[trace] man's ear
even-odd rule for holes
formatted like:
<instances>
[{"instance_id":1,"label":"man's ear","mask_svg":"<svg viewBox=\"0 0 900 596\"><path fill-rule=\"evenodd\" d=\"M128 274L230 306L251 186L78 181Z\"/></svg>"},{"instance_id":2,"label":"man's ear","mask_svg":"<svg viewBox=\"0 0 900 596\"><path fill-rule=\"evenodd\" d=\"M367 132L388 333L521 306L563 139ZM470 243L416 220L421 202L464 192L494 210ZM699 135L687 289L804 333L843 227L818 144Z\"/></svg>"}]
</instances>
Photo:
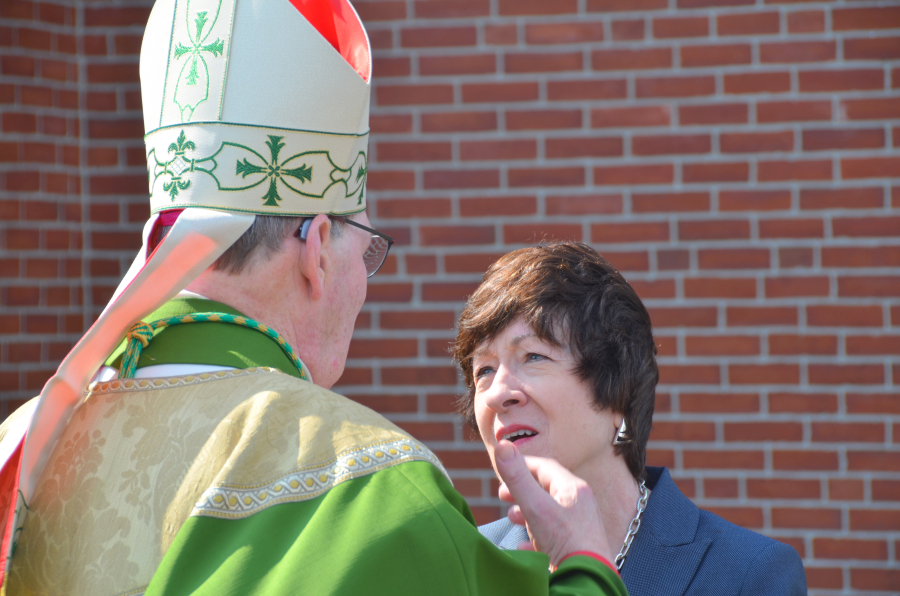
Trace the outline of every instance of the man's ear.
<instances>
[{"instance_id":1,"label":"man's ear","mask_svg":"<svg viewBox=\"0 0 900 596\"><path fill-rule=\"evenodd\" d=\"M310 222L307 232L305 242L301 242L300 262L301 272L310 284L310 297L315 300L321 298L324 294L324 286L326 277L330 272L330 262L332 247L331 235L330 231L332 224L330 219L327 215L319 214Z\"/></svg>"}]
</instances>

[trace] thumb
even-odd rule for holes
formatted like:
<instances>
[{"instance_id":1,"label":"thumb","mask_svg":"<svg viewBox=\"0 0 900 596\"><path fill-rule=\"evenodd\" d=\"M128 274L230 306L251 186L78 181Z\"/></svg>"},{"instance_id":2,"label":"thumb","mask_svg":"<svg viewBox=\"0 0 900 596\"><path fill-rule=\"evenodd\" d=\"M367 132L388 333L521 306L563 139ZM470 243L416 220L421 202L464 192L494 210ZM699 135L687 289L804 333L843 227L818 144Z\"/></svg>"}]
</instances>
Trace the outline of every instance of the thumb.
<instances>
[{"instance_id":1,"label":"thumb","mask_svg":"<svg viewBox=\"0 0 900 596\"><path fill-rule=\"evenodd\" d=\"M552 501L552 497L542 488L529 469L524 458L513 443L504 440L499 442L495 450L495 461L500 477L515 503L527 514L540 507L541 502L548 499Z\"/></svg>"}]
</instances>

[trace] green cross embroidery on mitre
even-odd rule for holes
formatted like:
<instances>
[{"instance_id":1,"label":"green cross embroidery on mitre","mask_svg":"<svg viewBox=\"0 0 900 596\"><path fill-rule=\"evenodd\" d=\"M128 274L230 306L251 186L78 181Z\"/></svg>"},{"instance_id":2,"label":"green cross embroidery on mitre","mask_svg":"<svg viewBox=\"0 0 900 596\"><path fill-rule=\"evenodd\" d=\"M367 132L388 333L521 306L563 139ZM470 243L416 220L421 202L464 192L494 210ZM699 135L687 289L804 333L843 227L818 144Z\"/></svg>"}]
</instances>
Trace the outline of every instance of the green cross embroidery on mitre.
<instances>
[{"instance_id":1,"label":"green cross embroidery on mitre","mask_svg":"<svg viewBox=\"0 0 900 596\"><path fill-rule=\"evenodd\" d=\"M186 16L189 44L178 42L174 49L174 57L178 62L184 57L185 61L178 77L173 100L180 110L182 122L189 121L197 107L209 98L210 76L207 58L223 59L226 43L220 38L209 41L220 12L222 0L187 0ZM202 8L207 10L198 10L197 4Z\"/></svg>"},{"instance_id":2,"label":"green cross embroidery on mitre","mask_svg":"<svg viewBox=\"0 0 900 596\"><path fill-rule=\"evenodd\" d=\"M236 163L236 174L244 178L252 174L262 173L269 179L269 189L263 197L265 206L277 206L281 198L278 193L277 180L285 175L298 179L301 184L312 180L312 167L303 164L295 168L284 168L278 164L278 158L280 151L286 144L282 141L284 137L280 136L268 135L268 140L265 144L269 147L271 155L271 162L266 162L264 166L260 166L250 163L246 157Z\"/></svg>"}]
</instances>

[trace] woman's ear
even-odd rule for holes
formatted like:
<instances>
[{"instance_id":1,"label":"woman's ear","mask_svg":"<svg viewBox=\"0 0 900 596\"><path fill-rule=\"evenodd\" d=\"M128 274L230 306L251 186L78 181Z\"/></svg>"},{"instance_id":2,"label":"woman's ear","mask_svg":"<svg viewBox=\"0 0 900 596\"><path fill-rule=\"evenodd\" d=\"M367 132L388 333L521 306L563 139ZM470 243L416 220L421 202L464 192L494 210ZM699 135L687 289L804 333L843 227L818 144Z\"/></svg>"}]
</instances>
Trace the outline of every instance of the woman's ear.
<instances>
[{"instance_id":1,"label":"woman's ear","mask_svg":"<svg viewBox=\"0 0 900 596\"><path fill-rule=\"evenodd\" d=\"M309 223L305 239L302 243L300 255L300 264L301 272L310 284L310 297L315 300L320 299L324 294L324 288L326 277L330 272L330 259L332 247L331 236L331 220L327 215L319 214Z\"/></svg>"}]
</instances>

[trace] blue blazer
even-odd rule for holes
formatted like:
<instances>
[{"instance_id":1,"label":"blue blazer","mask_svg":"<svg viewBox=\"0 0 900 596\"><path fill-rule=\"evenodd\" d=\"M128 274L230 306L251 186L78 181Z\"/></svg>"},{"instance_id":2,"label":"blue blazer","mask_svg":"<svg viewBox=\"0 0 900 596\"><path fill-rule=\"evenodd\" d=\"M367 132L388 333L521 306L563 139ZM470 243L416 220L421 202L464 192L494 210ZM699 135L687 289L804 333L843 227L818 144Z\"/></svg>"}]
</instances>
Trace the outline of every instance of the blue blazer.
<instances>
[{"instance_id":1,"label":"blue blazer","mask_svg":"<svg viewBox=\"0 0 900 596\"><path fill-rule=\"evenodd\" d=\"M652 491L641 525L620 573L631 596L803 596L807 594L805 572L799 555L791 546L740 527L696 506L678 489L666 468L647 468L647 485ZM528 539L525 529L502 519L478 529L499 548L515 549L517 544Z\"/></svg>"}]
</instances>

